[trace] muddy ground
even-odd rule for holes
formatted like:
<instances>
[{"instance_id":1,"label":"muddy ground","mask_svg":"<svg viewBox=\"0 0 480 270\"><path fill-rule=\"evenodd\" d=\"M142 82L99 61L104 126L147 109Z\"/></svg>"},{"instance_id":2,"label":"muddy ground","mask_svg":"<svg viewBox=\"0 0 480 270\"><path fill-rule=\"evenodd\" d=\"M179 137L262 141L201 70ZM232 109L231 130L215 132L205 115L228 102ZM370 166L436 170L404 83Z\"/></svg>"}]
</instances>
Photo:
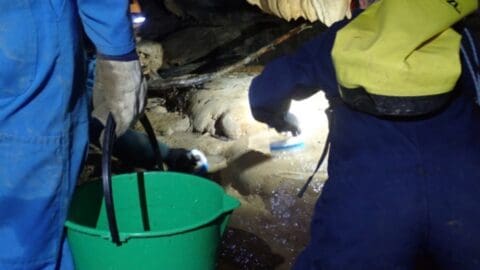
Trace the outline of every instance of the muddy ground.
<instances>
[{"instance_id":1,"label":"muddy ground","mask_svg":"<svg viewBox=\"0 0 480 270\"><path fill-rule=\"evenodd\" d=\"M227 193L239 199L242 206L234 211L227 231L221 244L219 256L219 269L230 270L249 269L290 269L292 262L308 241L309 225L313 207L326 177L326 168L325 163L314 178L303 198L298 198L297 193L315 169L323 147L327 130L326 118L323 112L327 104L321 93L303 102L292 106L292 110L299 118L303 131L304 147L293 151L284 152L280 151L274 152L269 151L269 143L279 140L283 136L252 119L247 102L247 91L251 80L262 68L248 68L210 82L197 89L190 89L184 96L185 108L181 111L169 111L163 98L151 97L146 113L153 125L159 140L173 147L196 148L204 152L209 160L209 170L205 181L214 181L223 186ZM98 173L98 154L95 160L93 148L83 179L92 178ZM122 172L122 164L116 164L116 172Z\"/></svg>"}]
</instances>

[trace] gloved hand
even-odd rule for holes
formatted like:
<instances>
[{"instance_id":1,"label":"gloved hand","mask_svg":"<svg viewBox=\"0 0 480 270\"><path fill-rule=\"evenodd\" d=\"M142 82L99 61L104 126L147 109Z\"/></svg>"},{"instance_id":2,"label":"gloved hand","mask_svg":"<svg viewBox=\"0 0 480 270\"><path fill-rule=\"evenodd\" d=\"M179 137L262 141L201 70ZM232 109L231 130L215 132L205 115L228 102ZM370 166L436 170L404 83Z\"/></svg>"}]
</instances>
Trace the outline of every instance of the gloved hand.
<instances>
[{"instance_id":1,"label":"gloved hand","mask_svg":"<svg viewBox=\"0 0 480 270\"><path fill-rule=\"evenodd\" d=\"M252 113L255 119L265 123L271 127L275 128L277 132L290 132L294 136L300 135L301 131L298 120L295 115L292 114L287 111L278 112L272 113L274 112L268 112L264 110L256 109L252 109Z\"/></svg>"},{"instance_id":2,"label":"gloved hand","mask_svg":"<svg viewBox=\"0 0 480 270\"><path fill-rule=\"evenodd\" d=\"M292 114L288 112L281 115L279 115L268 123L271 127L275 128L277 132L290 132L294 136L300 135L301 131L300 129L298 120L295 115Z\"/></svg>"},{"instance_id":3,"label":"gloved hand","mask_svg":"<svg viewBox=\"0 0 480 270\"><path fill-rule=\"evenodd\" d=\"M287 113L279 114L272 115L265 123L267 123L270 127L275 128L276 131L280 133L283 132L291 132L292 136L296 136L301 134L301 129L300 129L298 120L295 115L292 114L288 112Z\"/></svg>"},{"instance_id":4,"label":"gloved hand","mask_svg":"<svg viewBox=\"0 0 480 270\"><path fill-rule=\"evenodd\" d=\"M171 148L168 153L165 159L169 171L174 171L187 173L200 174L206 173L208 170L208 162L204 154L200 151L196 149L190 150L185 149L181 148Z\"/></svg>"},{"instance_id":5,"label":"gloved hand","mask_svg":"<svg viewBox=\"0 0 480 270\"><path fill-rule=\"evenodd\" d=\"M143 112L146 101L147 84L145 78L143 77L139 60L125 61L107 60L99 57L96 64L95 79L93 91L93 110L92 115L105 125L109 112L111 112L116 122L116 132L117 136L122 135L137 119Z\"/></svg>"}]
</instances>

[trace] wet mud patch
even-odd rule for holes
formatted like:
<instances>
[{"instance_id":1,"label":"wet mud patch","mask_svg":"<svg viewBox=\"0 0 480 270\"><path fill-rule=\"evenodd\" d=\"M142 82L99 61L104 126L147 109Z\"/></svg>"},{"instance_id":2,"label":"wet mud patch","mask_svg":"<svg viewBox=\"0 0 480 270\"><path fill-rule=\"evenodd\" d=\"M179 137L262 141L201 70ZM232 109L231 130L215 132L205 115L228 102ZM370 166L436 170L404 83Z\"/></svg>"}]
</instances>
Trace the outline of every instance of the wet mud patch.
<instances>
[{"instance_id":1,"label":"wet mud patch","mask_svg":"<svg viewBox=\"0 0 480 270\"><path fill-rule=\"evenodd\" d=\"M222 240L219 252L218 269L225 270L263 270L274 269L285 261L285 258L278 254L274 253L268 243L256 235L244 230L232 228L228 228Z\"/></svg>"}]
</instances>

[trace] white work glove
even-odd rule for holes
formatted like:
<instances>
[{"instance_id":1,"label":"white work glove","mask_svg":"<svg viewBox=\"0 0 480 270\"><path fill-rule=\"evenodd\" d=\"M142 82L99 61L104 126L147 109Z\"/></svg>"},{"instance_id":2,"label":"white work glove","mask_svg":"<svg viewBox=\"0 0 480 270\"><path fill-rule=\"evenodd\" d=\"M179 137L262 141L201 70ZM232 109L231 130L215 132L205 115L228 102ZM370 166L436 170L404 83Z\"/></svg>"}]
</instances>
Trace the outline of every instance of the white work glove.
<instances>
[{"instance_id":1,"label":"white work glove","mask_svg":"<svg viewBox=\"0 0 480 270\"><path fill-rule=\"evenodd\" d=\"M142 73L139 60L127 61L117 61L98 58L97 59L93 92L93 110L92 115L99 120L105 125L109 112L111 112L116 123L116 135L120 136L134 123L143 112L146 101L147 85Z\"/></svg>"}]
</instances>

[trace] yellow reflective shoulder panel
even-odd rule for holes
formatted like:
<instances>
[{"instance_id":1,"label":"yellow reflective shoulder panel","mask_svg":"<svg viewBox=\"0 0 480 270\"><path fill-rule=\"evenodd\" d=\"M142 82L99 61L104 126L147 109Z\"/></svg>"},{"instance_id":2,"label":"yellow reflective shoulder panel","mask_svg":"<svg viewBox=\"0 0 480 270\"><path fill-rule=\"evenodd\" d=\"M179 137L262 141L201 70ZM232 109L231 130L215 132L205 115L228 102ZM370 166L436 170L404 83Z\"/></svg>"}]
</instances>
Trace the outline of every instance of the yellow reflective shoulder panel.
<instances>
[{"instance_id":1,"label":"yellow reflective shoulder panel","mask_svg":"<svg viewBox=\"0 0 480 270\"><path fill-rule=\"evenodd\" d=\"M404 97L436 95L448 92L454 87L461 71L461 66L459 53L461 36L449 27L478 8L478 0L381 0L371 6L341 30L337 34L332 53L333 60L338 80L343 87L352 89L362 87L369 93L388 96Z\"/></svg>"}]
</instances>

